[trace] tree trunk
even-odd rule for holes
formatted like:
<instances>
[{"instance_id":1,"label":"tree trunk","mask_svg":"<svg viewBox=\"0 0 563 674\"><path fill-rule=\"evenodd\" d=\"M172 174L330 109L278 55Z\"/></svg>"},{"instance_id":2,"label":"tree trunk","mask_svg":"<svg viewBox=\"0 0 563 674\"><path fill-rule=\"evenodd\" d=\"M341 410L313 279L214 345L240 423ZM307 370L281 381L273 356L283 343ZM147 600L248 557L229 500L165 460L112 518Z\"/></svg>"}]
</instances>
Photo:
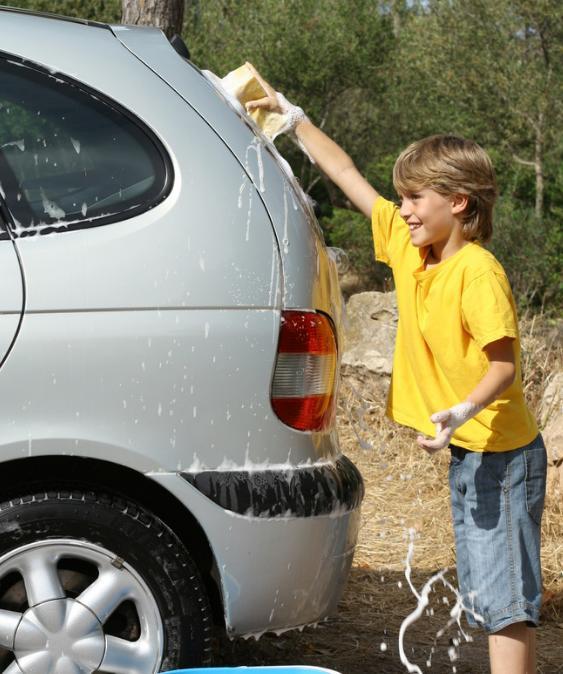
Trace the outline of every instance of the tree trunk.
<instances>
[{"instance_id":1,"label":"tree trunk","mask_svg":"<svg viewBox=\"0 0 563 674\"><path fill-rule=\"evenodd\" d=\"M543 218L544 196L543 150L544 140L544 114L540 111L537 122L529 120L534 130L535 138L534 157L533 161L526 160L521 158L517 155L513 153L513 158L517 163L534 169L535 173L535 214L539 221Z\"/></svg>"},{"instance_id":2,"label":"tree trunk","mask_svg":"<svg viewBox=\"0 0 563 674\"><path fill-rule=\"evenodd\" d=\"M401 31L402 25L402 13L404 9L404 0L393 0L391 7L391 12L394 38L398 39Z\"/></svg>"},{"instance_id":3,"label":"tree trunk","mask_svg":"<svg viewBox=\"0 0 563 674\"><path fill-rule=\"evenodd\" d=\"M535 210L536 216L540 221L543 216L544 186L543 163L543 113L540 113L538 123L536 130L535 151L535 171L536 181Z\"/></svg>"},{"instance_id":4,"label":"tree trunk","mask_svg":"<svg viewBox=\"0 0 563 674\"><path fill-rule=\"evenodd\" d=\"M132 25L146 25L155 26L161 29L169 39L175 34L181 35L184 15L184 8L185 4L184 0L122 0L122 23Z\"/></svg>"}]
</instances>

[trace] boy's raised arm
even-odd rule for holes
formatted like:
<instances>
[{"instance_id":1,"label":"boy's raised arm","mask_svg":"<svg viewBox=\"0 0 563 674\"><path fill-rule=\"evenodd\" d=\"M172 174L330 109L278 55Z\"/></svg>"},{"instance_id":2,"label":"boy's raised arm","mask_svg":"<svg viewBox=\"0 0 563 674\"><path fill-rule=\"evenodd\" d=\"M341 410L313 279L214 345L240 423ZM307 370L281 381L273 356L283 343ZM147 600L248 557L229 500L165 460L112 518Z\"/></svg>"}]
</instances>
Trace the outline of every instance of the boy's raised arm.
<instances>
[{"instance_id":1,"label":"boy's raised arm","mask_svg":"<svg viewBox=\"0 0 563 674\"><path fill-rule=\"evenodd\" d=\"M267 94L264 98L246 103L247 110L260 108L276 112L288 112L297 119L301 119L294 128L297 137L317 165L344 193L357 208L370 219L374 202L378 195L377 191L367 182L357 169L349 155L336 143L310 121L300 109L290 103L282 96L277 93L261 76L251 63L246 63ZM296 115L295 111L299 111L300 115Z\"/></svg>"},{"instance_id":2,"label":"boy's raised arm","mask_svg":"<svg viewBox=\"0 0 563 674\"><path fill-rule=\"evenodd\" d=\"M296 126L295 132L298 138L323 172L337 185L357 208L369 218L371 217L374 201L379 196L377 192L359 172L350 156L321 130L306 119Z\"/></svg>"}]
</instances>

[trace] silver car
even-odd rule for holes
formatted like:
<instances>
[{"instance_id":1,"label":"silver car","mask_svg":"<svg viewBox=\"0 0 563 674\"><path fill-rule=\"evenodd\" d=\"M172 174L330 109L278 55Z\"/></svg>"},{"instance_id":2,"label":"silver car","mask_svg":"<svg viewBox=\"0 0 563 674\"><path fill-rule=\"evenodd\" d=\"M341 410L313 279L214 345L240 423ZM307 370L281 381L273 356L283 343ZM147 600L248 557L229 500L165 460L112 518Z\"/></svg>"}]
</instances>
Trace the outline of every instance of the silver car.
<instances>
[{"instance_id":1,"label":"silver car","mask_svg":"<svg viewBox=\"0 0 563 674\"><path fill-rule=\"evenodd\" d=\"M158 29L105 25L0 8L0 421L0 672L7 674L146 674L209 662L211 630L215 624L232 636L283 630L319 621L335 608L352 562L364 486L357 470L340 452L334 422L338 378L341 306L336 271L307 198L273 145L207 76L180 54Z\"/></svg>"}]
</instances>

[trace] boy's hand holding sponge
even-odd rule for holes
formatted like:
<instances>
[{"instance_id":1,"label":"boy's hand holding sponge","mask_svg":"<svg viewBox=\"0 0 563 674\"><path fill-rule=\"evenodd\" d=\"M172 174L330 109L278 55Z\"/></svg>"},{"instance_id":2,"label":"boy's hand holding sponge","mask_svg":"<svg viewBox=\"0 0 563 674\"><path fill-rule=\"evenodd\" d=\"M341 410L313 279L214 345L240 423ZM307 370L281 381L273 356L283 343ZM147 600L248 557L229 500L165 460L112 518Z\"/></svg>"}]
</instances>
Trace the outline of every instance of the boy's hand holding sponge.
<instances>
[{"instance_id":1,"label":"boy's hand holding sponge","mask_svg":"<svg viewBox=\"0 0 563 674\"><path fill-rule=\"evenodd\" d=\"M222 86L232 95L236 97L263 132L272 142L280 133L293 132L298 124L308 119L304 112L301 108L290 103L280 92L276 92L260 75L253 65L247 62L224 77L221 81ZM301 148L306 152L300 141L296 139Z\"/></svg>"}]
</instances>

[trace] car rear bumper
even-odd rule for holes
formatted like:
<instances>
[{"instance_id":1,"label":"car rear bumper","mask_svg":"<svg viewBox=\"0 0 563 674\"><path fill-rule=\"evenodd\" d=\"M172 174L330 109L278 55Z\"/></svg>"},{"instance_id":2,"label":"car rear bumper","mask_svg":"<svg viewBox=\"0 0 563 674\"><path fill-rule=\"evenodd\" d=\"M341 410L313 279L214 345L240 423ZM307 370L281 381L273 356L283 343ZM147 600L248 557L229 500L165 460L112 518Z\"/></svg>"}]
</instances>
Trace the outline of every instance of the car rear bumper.
<instances>
[{"instance_id":1,"label":"car rear bumper","mask_svg":"<svg viewBox=\"0 0 563 674\"><path fill-rule=\"evenodd\" d=\"M262 470L204 471L196 473L181 473L182 477L208 498L224 509L237 514L253 517L276 517L282 515L294 517L307 517L332 514L344 510L354 510L360 505L364 494L362 477L353 463L344 455L335 461L295 468L290 467L279 470Z\"/></svg>"},{"instance_id":2,"label":"car rear bumper","mask_svg":"<svg viewBox=\"0 0 563 674\"><path fill-rule=\"evenodd\" d=\"M231 476L200 474L185 475L157 473L150 475L179 497L199 522L207 535L214 556L222 593L226 628L229 635L256 635L266 631L278 631L320 621L335 610L349 574L358 533L363 486L360 474L348 459L341 457L336 463L277 471L231 471ZM243 473L249 478L244 484Z\"/></svg>"}]
</instances>

